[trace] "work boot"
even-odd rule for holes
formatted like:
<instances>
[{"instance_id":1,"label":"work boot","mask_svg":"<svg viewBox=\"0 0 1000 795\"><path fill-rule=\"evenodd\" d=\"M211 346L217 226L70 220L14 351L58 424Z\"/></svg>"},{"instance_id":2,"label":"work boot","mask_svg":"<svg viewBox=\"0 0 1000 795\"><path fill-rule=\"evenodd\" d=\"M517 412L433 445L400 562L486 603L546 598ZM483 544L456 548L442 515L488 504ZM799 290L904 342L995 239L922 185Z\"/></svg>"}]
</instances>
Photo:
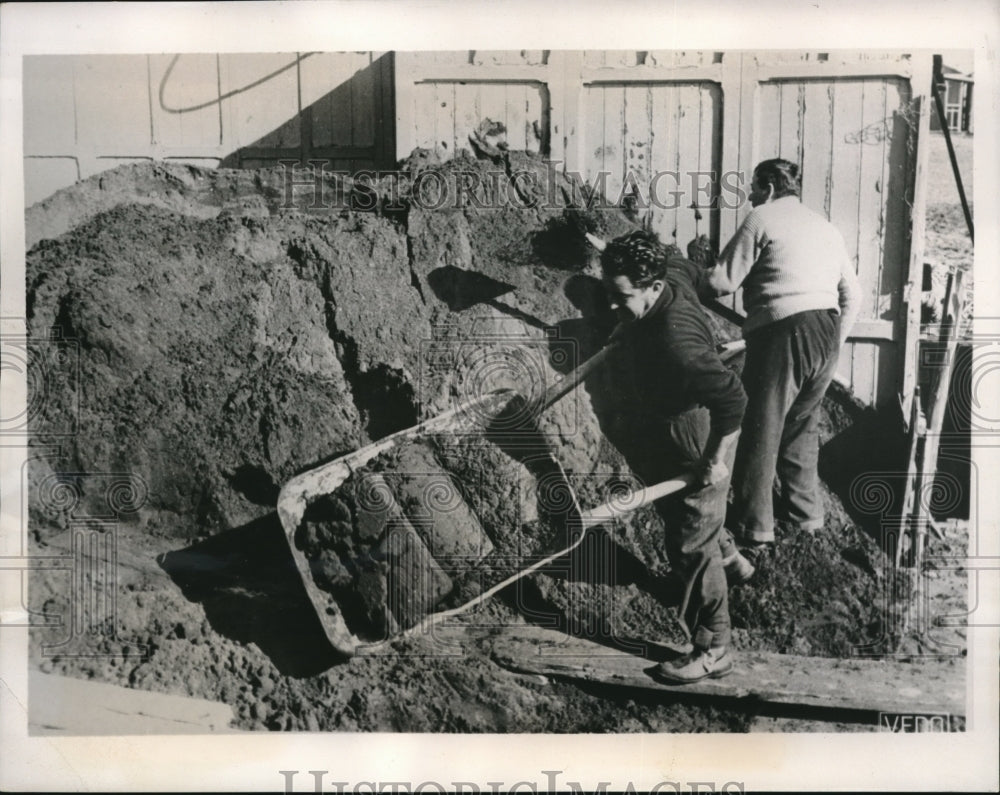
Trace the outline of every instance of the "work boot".
<instances>
[{"instance_id":1,"label":"work boot","mask_svg":"<svg viewBox=\"0 0 1000 795\"><path fill-rule=\"evenodd\" d=\"M727 585L731 587L744 584L752 578L756 570L754 565L737 550L722 560L727 581Z\"/></svg>"},{"instance_id":2,"label":"work boot","mask_svg":"<svg viewBox=\"0 0 1000 795\"><path fill-rule=\"evenodd\" d=\"M726 647L705 649L695 649L690 653L673 660L664 662L653 668L651 672L654 678L669 684L685 684L699 681L706 678L721 678L732 672L733 668L732 656Z\"/></svg>"}]
</instances>

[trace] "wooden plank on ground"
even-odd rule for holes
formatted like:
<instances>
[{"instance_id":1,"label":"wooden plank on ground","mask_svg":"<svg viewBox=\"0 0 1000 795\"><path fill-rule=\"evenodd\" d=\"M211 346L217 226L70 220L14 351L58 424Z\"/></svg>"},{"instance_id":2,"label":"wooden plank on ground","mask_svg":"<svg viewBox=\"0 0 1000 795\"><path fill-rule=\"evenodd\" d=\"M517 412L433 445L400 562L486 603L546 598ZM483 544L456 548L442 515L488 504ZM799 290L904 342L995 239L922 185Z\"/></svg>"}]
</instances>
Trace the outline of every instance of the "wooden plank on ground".
<instances>
[{"instance_id":1,"label":"wooden plank on ground","mask_svg":"<svg viewBox=\"0 0 1000 795\"><path fill-rule=\"evenodd\" d=\"M231 706L207 700L133 689L105 683L70 678L33 671L29 675L29 732L33 735L86 735L97 736L139 734L197 734L235 731L229 727L234 717Z\"/></svg>"},{"instance_id":2,"label":"wooden plank on ground","mask_svg":"<svg viewBox=\"0 0 1000 795\"><path fill-rule=\"evenodd\" d=\"M493 640L493 657L499 664L517 671L660 691L730 698L746 698L765 703L902 714L965 714L965 658L943 660L925 659L912 663L858 659L821 658L746 651L736 653L734 673L720 679L707 679L687 685L668 685L655 680L646 671L654 665L653 661L552 630L534 627L509 628Z\"/></svg>"}]
</instances>

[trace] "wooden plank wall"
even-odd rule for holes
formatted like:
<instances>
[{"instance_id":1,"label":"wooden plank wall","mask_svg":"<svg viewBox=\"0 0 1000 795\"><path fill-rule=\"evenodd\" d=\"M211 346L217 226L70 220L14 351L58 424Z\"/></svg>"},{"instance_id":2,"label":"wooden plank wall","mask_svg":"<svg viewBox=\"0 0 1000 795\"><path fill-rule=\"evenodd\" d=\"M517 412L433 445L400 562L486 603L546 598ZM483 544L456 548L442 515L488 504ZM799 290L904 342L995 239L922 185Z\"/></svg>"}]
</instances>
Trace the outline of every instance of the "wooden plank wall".
<instances>
[{"instance_id":1,"label":"wooden plank wall","mask_svg":"<svg viewBox=\"0 0 1000 795\"><path fill-rule=\"evenodd\" d=\"M623 51L463 51L422 53L321 53L81 56L31 56L24 59L25 177L29 203L67 184L123 162L156 159L251 168L277 165L280 160L320 161L330 169L388 168L420 145L446 159L471 148L468 137L488 119L510 149L533 151L602 188L611 201L633 193L641 215L664 240L685 248L694 236L706 233L717 247L727 242L750 207L732 201L759 159L779 155L802 164L804 202L832 219L843 232L865 289L861 321L839 371L865 403L889 403L900 389L903 347L912 353L913 313L908 315L901 299L920 264L911 254L909 228L916 158L912 81L927 70L909 55L886 53ZM708 208L713 196L728 202ZM740 295L729 300L739 310Z\"/></svg>"},{"instance_id":2,"label":"wooden plank wall","mask_svg":"<svg viewBox=\"0 0 1000 795\"><path fill-rule=\"evenodd\" d=\"M391 56L373 52L339 53L199 54L26 56L24 60L24 134L26 205L42 199L56 190L121 163L157 159L185 162L208 167L223 166L250 168L276 166L281 160L322 161L328 169L388 168L393 165L395 151Z\"/></svg>"},{"instance_id":3,"label":"wooden plank wall","mask_svg":"<svg viewBox=\"0 0 1000 795\"><path fill-rule=\"evenodd\" d=\"M719 152L715 145L717 125L721 115L721 89L712 83L635 84L597 83L585 87L582 151L584 171L590 184L604 185L606 196L610 198L637 193L641 216L649 215L652 227L664 242L676 243L683 251L692 239L701 234L718 237L718 231L710 226L717 216L709 207L717 190L717 180L712 177L719 172Z\"/></svg>"},{"instance_id":4,"label":"wooden plank wall","mask_svg":"<svg viewBox=\"0 0 1000 795\"><path fill-rule=\"evenodd\" d=\"M909 84L901 78L874 77L821 80L779 80L761 84L759 92L759 120L755 136L757 161L778 156L800 164L804 203L827 216L842 233L863 288L859 340L851 341L842 354L838 374L866 401L880 393L879 381L890 380L899 360L893 340L900 337L899 319L908 248L907 229L909 208L905 200L905 181L911 130L907 119L910 99Z\"/></svg>"},{"instance_id":5,"label":"wooden plank wall","mask_svg":"<svg viewBox=\"0 0 1000 795\"><path fill-rule=\"evenodd\" d=\"M396 53L397 157L405 157L415 145L431 149L445 159L468 147L468 135L486 119L504 122L510 148L534 150L601 189L611 202L633 194L641 215L664 240L685 248L692 238L705 233L717 247L725 244L750 208L746 202L736 206L736 187L748 189L754 164L778 155L801 164L804 202L833 221L842 232L864 289L860 321L841 361L839 374L866 404L895 402L903 381L905 340L914 334L903 303L904 287L912 280L909 233L917 139L911 79L915 73L912 56L896 53L739 53L664 51L527 51L489 52L466 51L446 54ZM739 311L740 295L728 300ZM728 201L708 206L725 194Z\"/></svg>"}]
</instances>

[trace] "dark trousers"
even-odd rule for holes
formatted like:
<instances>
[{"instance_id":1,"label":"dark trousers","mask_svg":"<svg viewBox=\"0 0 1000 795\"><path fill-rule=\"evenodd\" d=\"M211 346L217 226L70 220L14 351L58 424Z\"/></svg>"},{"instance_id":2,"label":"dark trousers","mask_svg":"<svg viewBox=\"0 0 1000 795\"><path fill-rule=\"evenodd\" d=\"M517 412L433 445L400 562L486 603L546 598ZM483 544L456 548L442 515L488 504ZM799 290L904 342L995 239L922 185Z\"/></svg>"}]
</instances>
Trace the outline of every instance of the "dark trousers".
<instances>
[{"instance_id":1,"label":"dark trousers","mask_svg":"<svg viewBox=\"0 0 1000 795\"><path fill-rule=\"evenodd\" d=\"M692 488L659 500L655 504L665 524L665 548L672 569L682 581L683 591L680 612L694 646L701 649L728 646L731 634L727 583L722 562L723 552L719 545L731 547L731 541L724 538L724 525L730 480L728 476L724 481L709 487ZM703 408L695 408L674 417L634 428L631 443L622 451L634 472L649 486L691 470L700 459L709 435L709 412ZM725 463L731 471L733 451Z\"/></svg>"},{"instance_id":2,"label":"dark trousers","mask_svg":"<svg viewBox=\"0 0 1000 795\"><path fill-rule=\"evenodd\" d=\"M775 516L805 529L819 529L825 520L820 498L818 470L818 424L820 403L836 371L839 351L839 316L833 309L799 313L761 328L747 336L746 361L742 378L748 398L733 474L734 495L732 531L744 540L759 542L773 542ZM775 494L775 475L781 485Z\"/></svg>"}]
</instances>

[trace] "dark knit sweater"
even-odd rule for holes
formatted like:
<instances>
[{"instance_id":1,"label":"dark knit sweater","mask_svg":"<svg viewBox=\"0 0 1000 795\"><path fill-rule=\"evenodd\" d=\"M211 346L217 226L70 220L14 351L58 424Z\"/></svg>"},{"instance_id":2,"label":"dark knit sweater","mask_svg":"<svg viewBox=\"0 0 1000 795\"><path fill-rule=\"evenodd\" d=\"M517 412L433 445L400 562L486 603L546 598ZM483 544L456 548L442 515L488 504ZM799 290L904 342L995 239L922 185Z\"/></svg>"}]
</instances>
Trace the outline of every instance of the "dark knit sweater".
<instances>
[{"instance_id":1,"label":"dark knit sweater","mask_svg":"<svg viewBox=\"0 0 1000 795\"><path fill-rule=\"evenodd\" d=\"M721 361L716 351L712 331L693 292L668 279L659 298L647 314L638 320L621 327L615 335L620 341L614 369L621 389L622 408L645 420L666 421L700 404L709 410L712 430L721 435L727 435L740 427L747 400L739 377Z\"/></svg>"}]
</instances>

